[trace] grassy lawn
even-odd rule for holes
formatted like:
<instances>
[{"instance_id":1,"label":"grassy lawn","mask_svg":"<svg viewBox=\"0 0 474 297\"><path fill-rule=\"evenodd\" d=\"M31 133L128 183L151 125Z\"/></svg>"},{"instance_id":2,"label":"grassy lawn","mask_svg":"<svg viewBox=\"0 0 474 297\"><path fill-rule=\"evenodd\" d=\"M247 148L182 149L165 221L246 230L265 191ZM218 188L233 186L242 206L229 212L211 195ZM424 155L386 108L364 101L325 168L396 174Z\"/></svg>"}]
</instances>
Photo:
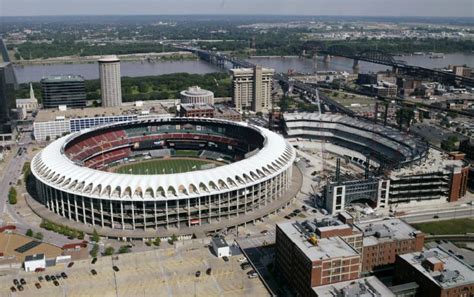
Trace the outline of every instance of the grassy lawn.
<instances>
[{"instance_id":1,"label":"grassy lawn","mask_svg":"<svg viewBox=\"0 0 474 297\"><path fill-rule=\"evenodd\" d=\"M466 219L460 219L446 220L435 222L413 224L414 227L428 234L442 235L445 234L457 234L474 233L474 219L464 218Z\"/></svg>"},{"instance_id":2,"label":"grassy lawn","mask_svg":"<svg viewBox=\"0 0 474 297\"><path fill-rule=\"evenodd\" d=\"M183 159L160 159L125 165L118 168L116 172L118 173L131 174L150 174L148 175L157 174L164 174L179 173L200 170L201 166L213 163L219 166L219 164L205 160Z\"/></svg>"}]
</instances>

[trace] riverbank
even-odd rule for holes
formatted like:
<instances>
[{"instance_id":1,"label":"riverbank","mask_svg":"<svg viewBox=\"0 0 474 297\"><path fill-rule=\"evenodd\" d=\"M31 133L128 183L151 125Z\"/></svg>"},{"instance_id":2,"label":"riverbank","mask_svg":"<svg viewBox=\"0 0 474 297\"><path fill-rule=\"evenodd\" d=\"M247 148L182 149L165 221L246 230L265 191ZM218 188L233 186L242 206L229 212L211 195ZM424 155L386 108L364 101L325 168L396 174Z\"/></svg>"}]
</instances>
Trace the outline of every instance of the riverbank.
<instances>
[{"instance_id":1,"label":"riverbank","mask_svg":"<svg viewBox=\"0 0 474 297\"><path fill-rule=\"evenodd\" d=\"M158 53L154 52L146 53L129 54L119 55L118 56L121 61L152 63L168 61L173 61L196 60L199 58L190 52L182 51L178 51L176 52L166 52ZM43 65L57 65L86 64L92 64L97 62L102 56L100 55L95 55L91 56L66 56L43 59L21 60L13 61L13 64L18 66Z\"/></svg>"}]
</instances>

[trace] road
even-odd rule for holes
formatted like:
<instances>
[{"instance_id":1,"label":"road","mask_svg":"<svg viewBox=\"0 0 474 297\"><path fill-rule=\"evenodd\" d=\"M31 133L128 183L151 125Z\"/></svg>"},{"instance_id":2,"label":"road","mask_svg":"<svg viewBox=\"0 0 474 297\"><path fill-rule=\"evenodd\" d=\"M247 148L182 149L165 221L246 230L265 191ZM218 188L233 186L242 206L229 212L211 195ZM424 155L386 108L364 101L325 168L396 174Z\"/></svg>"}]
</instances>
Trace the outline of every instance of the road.
<instances>
[{"instance_id":1,"label":"road","mask_svg":"<svg viewBox=\"0 0 474 297\"><path fill-rule=\"evenodd\" d=\"M44 241L60 246L65 245L63 244L74 242L62 235L48 231L30 223L23 217L8 203L8 193L10 186L16 184L21 175L22 168L25 162L28 161L28 153L24 152L19 156L18 151L20 149L27 148L31 142L31 135L28 133L23 133L21 136L17 146L12 146L12 153L15 154L11 160L6 164L4 177L0 181L0 204L1 210L0 225L11 223L12 219L18 231L18 232L24 234L29 228L34 232L41 232L44 236ZM10 220L5 220L8 216Z\"/></svg>"},{"instance_id":2,"label":"road","mask_svg":"<svg viewBox=\"0 0 474 297\"><path fill-rule=\"evenodd\" d=\"M464 218L473 217L474 211L474 205L468 205L466 206L458 206L450 208L434 210L421 211L402 216L400 217L409 223L418 223L431 221Z\"/></svg>"}]
</instances>

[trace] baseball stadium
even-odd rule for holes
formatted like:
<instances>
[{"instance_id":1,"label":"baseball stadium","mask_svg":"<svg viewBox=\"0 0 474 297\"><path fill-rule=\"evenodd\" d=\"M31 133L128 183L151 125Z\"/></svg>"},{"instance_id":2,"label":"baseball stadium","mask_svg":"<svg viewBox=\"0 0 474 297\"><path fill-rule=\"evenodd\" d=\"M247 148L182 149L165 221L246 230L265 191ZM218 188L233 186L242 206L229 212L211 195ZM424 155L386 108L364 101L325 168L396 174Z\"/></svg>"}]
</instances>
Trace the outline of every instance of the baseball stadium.
<instances>
[{"instance_id":1,"label":"baseball stadium","mask_svg":"<svg viewBox=\"0 0 474 297\"><path fill-rule=\"evenodd\" d=\"M77 224L113 230L146 230L191 229L216 224L222 227L240 224L262 217L284 205L291 198L286 195L292 184L295 150L283 137L266 129L248 124L215 119L193 118L163 118L119 123L88 129L65 136L54 141L34 157L31 167L35 182L34 198L51 212Z\"/></svg>"}]
</instances>

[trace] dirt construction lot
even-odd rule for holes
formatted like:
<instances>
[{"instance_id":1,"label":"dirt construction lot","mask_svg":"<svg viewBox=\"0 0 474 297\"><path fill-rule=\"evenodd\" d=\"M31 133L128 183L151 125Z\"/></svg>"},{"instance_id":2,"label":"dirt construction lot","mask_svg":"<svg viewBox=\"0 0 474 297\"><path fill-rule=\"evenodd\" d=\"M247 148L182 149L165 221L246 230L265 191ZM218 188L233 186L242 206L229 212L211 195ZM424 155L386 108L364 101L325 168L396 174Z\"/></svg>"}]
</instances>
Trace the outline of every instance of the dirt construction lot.
<instances>
[{"instance_id":1,"label":"dirt construction lot","mask_svg":"<svg viewBox=\"0 0 474 297\"><path fill-rule=\"evenodd\" d=\"M102 296L202 296L269 296L268 292L263 285L259 278L249 279L245 271L241 269L238 260L239 256L231 257L228 262L211 255L209 249L204 247L191 250L179 250L171 248L138 253L123 254L112 257L101 257L92 265L90 260L76 261L72 267L68 268L66 264L60 264L54 267L48 267L45 272L37 273L22 272L0 276L0 296ZM59 274L66 271L68 278L59 280L59 286L55 286L52 281L38 281L38 276L55 275ZM13 282L15 278L19 280L23 277L27 282L22 292L11 293L10 287L14 286ZM205 274L208 268L212 269L211 275ZM97 275L91 274L91 269L96 269ZM118 266L119 272L114 271L112 266ZM41 288L37 289L34 283L40 283ZM200 271L200 277L196 276L196 271Z\"/></svg>"}]
</instances>

